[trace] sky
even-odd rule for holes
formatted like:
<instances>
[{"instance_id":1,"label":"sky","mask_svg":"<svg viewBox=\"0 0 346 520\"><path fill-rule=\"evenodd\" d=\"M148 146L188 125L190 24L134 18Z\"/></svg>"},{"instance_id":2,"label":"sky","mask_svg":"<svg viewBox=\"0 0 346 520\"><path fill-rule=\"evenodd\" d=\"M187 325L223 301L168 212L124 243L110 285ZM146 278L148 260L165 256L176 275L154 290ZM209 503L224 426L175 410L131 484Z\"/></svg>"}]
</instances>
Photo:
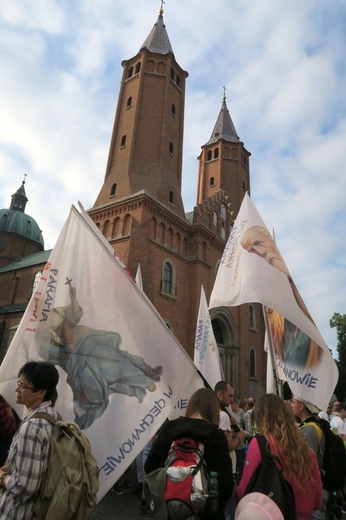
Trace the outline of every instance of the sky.
<instances>
[{"instance_id":1,"label":"sky","mask_svg":"<svg viewBox=\"0 0 346 520\"><path fill-rule=\"evenodd\" d=\"M165 0L164 20L176 60L189 74L186 87L183 174L183 198L185 211L191 211L196 203L198 166L197 158L202 147L209 139L221 107L223 91L226 87L227 106L240 139L251 153L250 163L252 199L270 231L274 230L277 244L301 294L324 339L335 354L336 330L329 327L329 320L335 311L346 315L346 243L345 239L346 212L346 3L342 0L246 0ZM9 208L12 194L20 187L26 173L27 213L35 219L42 230L46 249L54 246L72 205L80 201L86 209L92 208L103 182L122 72L121 61L135 56L157 20L161 0L58 0L13 0L0 4L0 208Z\"/></svg>"}]
</instances>

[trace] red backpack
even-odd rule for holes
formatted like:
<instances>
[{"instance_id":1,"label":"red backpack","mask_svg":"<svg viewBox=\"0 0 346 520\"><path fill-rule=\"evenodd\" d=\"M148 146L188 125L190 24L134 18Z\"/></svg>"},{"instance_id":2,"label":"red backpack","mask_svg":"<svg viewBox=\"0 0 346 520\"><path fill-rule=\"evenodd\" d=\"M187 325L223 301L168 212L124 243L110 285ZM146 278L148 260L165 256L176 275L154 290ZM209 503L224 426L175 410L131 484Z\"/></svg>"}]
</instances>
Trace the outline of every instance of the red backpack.
<instances>
[{"instance_id":1,"label":"red backpack","mask_svg":"<svg viewBox=\"0 0 346 520\"><path fill-rule=\"evenodd\" d=\"M188 518L189 516L201 514L205 508L208 496L207 487L207 469L204 460L204 445L196 440L189 438L180 438L172 443L165 465L167 469L167 474L164 498L166 503L168 514L168 518L173 518L177 520Z\"/></svg>"}]
</instances>

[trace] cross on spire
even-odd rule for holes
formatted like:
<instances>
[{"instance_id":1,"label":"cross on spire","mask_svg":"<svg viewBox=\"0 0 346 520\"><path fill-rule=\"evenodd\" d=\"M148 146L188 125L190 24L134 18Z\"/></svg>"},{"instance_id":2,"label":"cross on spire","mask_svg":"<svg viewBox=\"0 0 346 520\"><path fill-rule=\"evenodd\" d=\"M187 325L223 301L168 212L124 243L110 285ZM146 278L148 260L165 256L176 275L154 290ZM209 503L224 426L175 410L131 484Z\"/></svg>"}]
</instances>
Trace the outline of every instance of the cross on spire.
<instances>
[{"instance_id":1,"label":"cross on spire","mask_svg":"<svg viewBox=\"0 0 346 520\"><path fill-rule=\"evenodd\" d=\"M227 87L223 86L223 92L224 90L223 97L224 102L226 99L226 88Z\"/></svg>"},{"instance_id":2,"label":"cross on spire","mask_svg":"<svg viewBox=\"0 0 346 520\"><path fill-rule=\"evenodd\" d=\"M163 5L165 4L165 0L161 0L161 6L159 12L159 13L162 17L163 11L164 13Z\"/></svg>"}]
</instances>

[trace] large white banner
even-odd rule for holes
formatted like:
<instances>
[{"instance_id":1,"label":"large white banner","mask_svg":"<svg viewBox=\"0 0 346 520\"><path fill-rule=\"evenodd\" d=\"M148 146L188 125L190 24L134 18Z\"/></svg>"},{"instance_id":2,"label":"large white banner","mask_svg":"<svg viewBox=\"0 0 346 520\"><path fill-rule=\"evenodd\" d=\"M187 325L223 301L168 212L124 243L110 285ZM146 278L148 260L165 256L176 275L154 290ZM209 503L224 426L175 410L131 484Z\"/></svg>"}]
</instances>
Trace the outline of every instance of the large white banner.
<instances>
[{"instance_id":1,"label":"large white banner","mask_svg":"<svg viewBox=\"0 0 346 520\"><path fill-rule=\"evenodd\" d=\"M113 250L86 214L82 215L73 207L46 266L0 369L0 392L22 416L23 412L13 399L19 368L29 360L50 360L57 366L60 374L57 408L65 420L75 420L89 439L100 470L99 500L108 491L151 438L175 406L180 410L181 398L192 381L200 381L195 365L171 333L144 293L128 275L119 261L115 258Z\"/></svg>"},{"instance_id":2,"label":"large white banner","mask_svg":"<svg viewBox=\"0 0 346 520\"><path fill-rule=\"evenodd\" d=\"M212 293L209 307L233 306L251 302L260 302L265 306L276 356L292 391L296 395L314 404L322 410L326 408L338 380L338 370L327 346L312 319L301 297L275 242L251 200L248 194L246 194L223 254Z\"/></svg>"},{"instance_id":3,"label":"large white banner","mask_svg":"<svg viewBox=\"0 0 346 520\"><path fill-rule=\"evenodd\" d=\"M214 335L210 316L207 304L204 288L201 285L201 292L199 309L197 323L195 343L194 354L194 362L197 367L212 389L214 389L217 382L223 380L221 370L220 357L216 341Z\"/></svg>"}]
</instances>

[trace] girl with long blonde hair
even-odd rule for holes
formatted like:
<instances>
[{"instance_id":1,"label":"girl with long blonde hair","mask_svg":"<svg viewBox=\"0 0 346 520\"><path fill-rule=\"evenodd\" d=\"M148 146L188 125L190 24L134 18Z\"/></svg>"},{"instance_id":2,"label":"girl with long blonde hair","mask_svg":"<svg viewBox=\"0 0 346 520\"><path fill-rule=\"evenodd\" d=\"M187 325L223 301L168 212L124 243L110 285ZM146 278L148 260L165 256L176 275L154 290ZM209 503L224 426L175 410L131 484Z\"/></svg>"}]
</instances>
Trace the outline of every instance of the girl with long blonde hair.
<instances>
[{"instance_id":1,"label":"girl with long blonde hair","mask_svg":"<svg viewBox=\"0 0 346 520\"><path fill-rule=\"evenodd\" d=\"M309 445L301 436L296 426L293 414L282 399L274 394L267 394L259 399L255 409L255 423L260 435L264 436L271 452L278 457L282 465L284 476L292 486L296 505L297 520L305 520L310 519L313 511L320 508L322 500L322 487L320 473L316 457ZM238 502L244 495L247 485L256 468L261 462L261 453L255 436L249 445L242 478L237 489L236 497Z\"/></svg>"}]
</instances>

